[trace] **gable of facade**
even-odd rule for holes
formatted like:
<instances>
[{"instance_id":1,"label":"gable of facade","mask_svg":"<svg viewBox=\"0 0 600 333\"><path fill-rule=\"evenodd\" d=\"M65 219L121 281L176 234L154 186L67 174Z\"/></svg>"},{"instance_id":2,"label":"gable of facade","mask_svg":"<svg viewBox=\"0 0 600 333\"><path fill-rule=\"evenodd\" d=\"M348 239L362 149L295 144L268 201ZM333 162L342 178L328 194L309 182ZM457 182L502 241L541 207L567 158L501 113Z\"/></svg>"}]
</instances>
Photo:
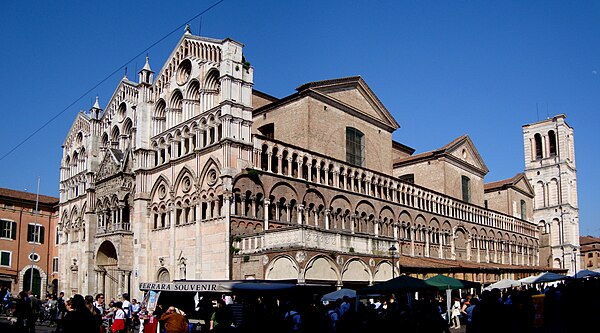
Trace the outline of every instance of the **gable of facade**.
<instances>
[{"instance_id":1,"label":"gable of facade","mask_svg":"<svg viewBox=\"0 0 600 333\"><path fill-rule=\"evenodd\" d=\"M524 173L520 173L511 178L485 184L485 207L522 219L533 221L533 204L534 192L532 187Z\"/></svg>"},{"instance_id":2,"label":"gable of facade","mask_svg":"<svg viewBox=\"0 0 600 333\"><path fill-rule=\"evenodd\" d=\"M468 136L463 135L441 148L436 150L407 157L398 158L394 162L394 176L403 179L410 179L416 184L439 192L461 200L465 199L465 189L467 192L468 202L478 205L483 205L483 178L488 171L487 167Z\"/></svg>"},{"instance_id":3,"label":"gable of facade","mask_svg":"<svg viewBox=\"0 0 600 333\"><path fill-rule=\"evenodd\" d=\"M343 79L322 81L305 84L298 88L298 92L254 111L253 134L262 135L343 161L348 161L349 132L354 134L358 148L357 157L353 164L380 172L391 174L392 150L391 133L399 127L397 123L360 77L352 77Z\"/></svg>"}]
</instances>

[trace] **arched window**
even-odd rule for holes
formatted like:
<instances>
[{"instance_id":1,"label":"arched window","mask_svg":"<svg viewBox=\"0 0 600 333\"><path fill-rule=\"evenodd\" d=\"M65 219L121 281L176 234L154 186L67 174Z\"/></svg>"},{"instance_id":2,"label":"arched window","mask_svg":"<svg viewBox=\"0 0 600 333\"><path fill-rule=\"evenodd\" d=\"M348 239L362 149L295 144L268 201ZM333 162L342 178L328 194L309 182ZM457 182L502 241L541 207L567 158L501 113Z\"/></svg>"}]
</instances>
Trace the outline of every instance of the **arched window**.
<instances>
[{"instance_id":1,"label":"arched window","mask_svg":"<svg viewBox=\"0 0 600 333\"><path fill-rule=\"evenodd\" d=\"M539 133L534 135L535 153L535 159L541 159L543 158L542 139L541 135Z\"/></svg>"},{"instance_id":2,"label":"arched window","mask_svg":"<svg viewBox=\"0 0 600 333\"><path fill-rule=\"evenodd\" d=\"M153 135L156 135L166 130L166 104L163 99L159 99L155 107L154 113L152 118L153 122Z\"/></svg>"},{"instance_id":3,"label":"arched window","mask_svg":"<svg viewBox=\"0 0 600 333\"><path fill-rule=\"evenodd\" d=\"M555 132L552 130L551 129L548 133L549 141L550 157L558 155L557 154L557 145Z\"/></svg>"},{"instance_id":4,"label":"arched window","mask_svg":"<svg viewBox=\"0 0 600 333\"><path fill-rule=\"evenodd\" d=\"M356 128L350 127L346 127L346 161L351 164L358 166L363 166L364 158L364 134Z\"/></svg>"}]
</instances>

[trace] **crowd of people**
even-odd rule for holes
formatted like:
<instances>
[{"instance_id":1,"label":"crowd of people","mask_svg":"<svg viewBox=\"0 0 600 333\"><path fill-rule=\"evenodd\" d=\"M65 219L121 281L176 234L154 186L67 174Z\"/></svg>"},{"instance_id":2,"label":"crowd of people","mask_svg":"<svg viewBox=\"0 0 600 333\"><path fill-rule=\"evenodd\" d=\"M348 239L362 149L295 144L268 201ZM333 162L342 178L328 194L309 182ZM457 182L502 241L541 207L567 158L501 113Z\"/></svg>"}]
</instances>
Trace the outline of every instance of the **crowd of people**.
<instances>
[{"instance_id":1,"label":"crowd of people","mask_svg":"<svg viewBox=\"0 0 600 333\"><path fill-rule=\"evenodd\" d=\"M12 306L17 327L23 332L35 332L35 324L41 320L41 313L50 313L49 324L56 328L55 332L135 333L144 331L154 333L159 322L163 333L183 333L196 331L227 332L340 333L384 330L401 328L405 332L450 332L465 325L467 333L492 333L499 332L533 333L576 332L583 320L594 317L594 311L600 307L600 297L590 297L600 294L600 279L570 280L540 289L530 286L503 290L485 290L479 294L461 295L455 293L447 309L444 292L420 292L417 298L413 293L399 293L356 303L355 299L346 297L330 302L322 302L318 296L313 299L275 296L252 296L212 295L201 299L188 315L171 304L160 304L150 312L134 298L130 303L129 294L123 294L118 301L114 299L107 303L103 294L82 296L78 294L66 299L62 293L57 296L50 295L42 302L30 293L21 292L13 303L7 289L0 296L3 307Z\"/></svg>"}]
</instances>

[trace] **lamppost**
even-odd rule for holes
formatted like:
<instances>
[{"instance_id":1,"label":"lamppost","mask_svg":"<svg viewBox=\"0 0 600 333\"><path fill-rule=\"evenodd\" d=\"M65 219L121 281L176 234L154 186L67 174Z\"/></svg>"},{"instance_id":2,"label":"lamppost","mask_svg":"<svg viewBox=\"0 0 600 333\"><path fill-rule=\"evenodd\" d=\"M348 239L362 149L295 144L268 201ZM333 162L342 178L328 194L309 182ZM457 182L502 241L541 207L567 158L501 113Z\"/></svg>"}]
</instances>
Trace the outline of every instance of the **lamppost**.
<instances>
[{"instance_id":1,"label":"lamppost","mask_svg":"<svg viewBox=\"0 0 600 333\"><path fill-rule=\"evenodd\" d=\"M397 249L393 243L392 246L387 250L391 253L392 259L392 278L395 278L395 264L394 260L395 256L395 251L397 251Z\"/></svg>"}]
</instances>

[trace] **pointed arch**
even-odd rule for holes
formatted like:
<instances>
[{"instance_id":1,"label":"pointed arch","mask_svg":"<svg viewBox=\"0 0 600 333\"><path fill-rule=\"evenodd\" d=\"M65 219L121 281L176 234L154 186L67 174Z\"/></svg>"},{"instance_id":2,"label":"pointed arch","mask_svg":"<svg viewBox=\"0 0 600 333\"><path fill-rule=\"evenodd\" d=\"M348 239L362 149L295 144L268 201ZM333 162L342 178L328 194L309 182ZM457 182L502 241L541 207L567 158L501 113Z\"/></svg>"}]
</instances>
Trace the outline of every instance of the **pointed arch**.
<instances>
[{"instance_id":1,"label":"pointed arch","mask_svg":"<svg viewBox=\"0 0 600 333\"><path fill-rule=\"evenodd\" d=\"M358 258L354 258L348 260L343 266L342 270L341 277L342 282L351 281L369 282L369 283L373 281L372 273L368 266L365 262Z\"/></svg>"},{"instance_id":2,"label":"pointed arch","mask_svg":"<svg viewBox=\"0 0 600 333\"><path fill-rule=\"evenodd\" d=\"M150 192L150 198L154 198L161 184L163 184L166 186L166 190L170 192L171 186L171 185L169 181L164 175L160 175L154 183L152 188ZM152 200L156 202L160 201L161 200L157 198L159 200Z\"/></svg>"},{"instance_id":3,"label":"pointed arch","mask_svg":"<svg viewBox=\"0 0 600 333\"><path fill-rule=\"evenodd\" d=\"M196 178L193 170L188 167L189 166L184 166L179 172L175 180L174 185L174 189L175 193L180 194L182 194L182 192L186 192L186 193L193 189L194 185L195 185L194 182ZM188 185L187 184L182 187L182 181L188 174L191 179L192 183L190 185L193 187L185 189Z\"/></svg>"},{"instance_id":4,"label":"pointed arch","mask_svg":"<svg viewBox=\"0 0 600 333\"><path fill-rule=\"evenodd\" d=\"M274 257L265 268L265 280L298 280L300 270L299 265L296 260L292 256L284 254Z\"/></svg>"},{"instance_id":5,"label":"pointed arch","mask_svg":"<svg viewBox=\"0 0 600 333\"><path fill-rule=\"evenodd\" d=\"M304 274L304 280L316 280L335 281L341 284L341 274L338 269L336 263L330 258L324 255L319 254L311 258L307 263L305 267Z\"/></svg>"}]
</instances>

